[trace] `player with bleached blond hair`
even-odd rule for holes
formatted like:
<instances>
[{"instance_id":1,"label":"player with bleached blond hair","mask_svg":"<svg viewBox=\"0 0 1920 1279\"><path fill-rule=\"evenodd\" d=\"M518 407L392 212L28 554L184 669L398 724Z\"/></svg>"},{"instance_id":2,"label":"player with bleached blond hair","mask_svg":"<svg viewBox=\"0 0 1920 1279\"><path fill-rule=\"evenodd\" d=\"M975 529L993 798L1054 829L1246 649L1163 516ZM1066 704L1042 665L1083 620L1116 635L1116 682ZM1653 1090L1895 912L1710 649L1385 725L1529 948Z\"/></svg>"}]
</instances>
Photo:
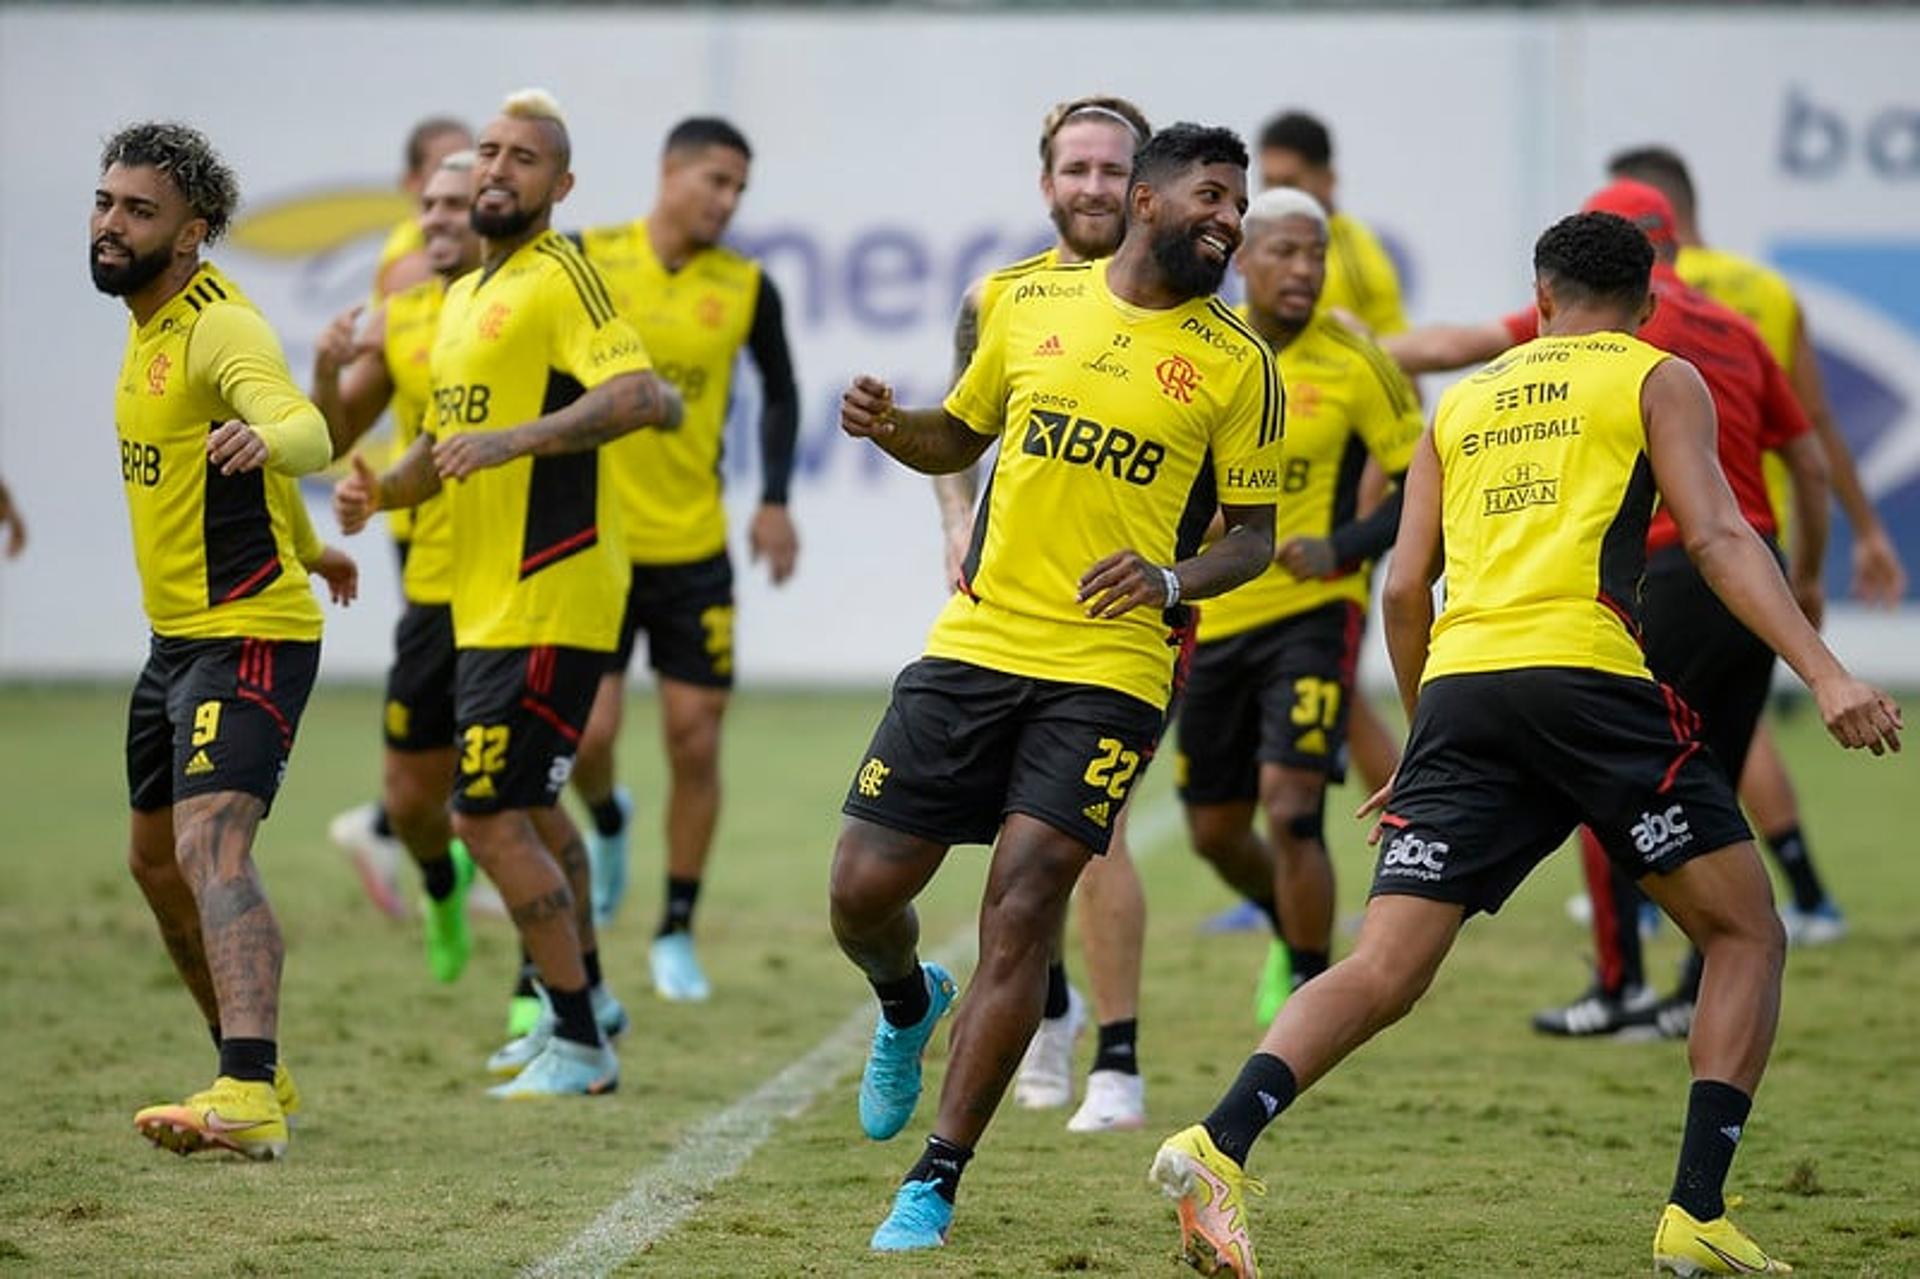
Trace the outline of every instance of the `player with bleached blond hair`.
<instances>
[{"instance_id":1,"label":"player with bleached blond hair","mask_svg":"<svg viewBox=\"0 0 1920 1279\"><path fill-rule=\"evenodd\" d=\"M485 240L481 268L449 286L430 357L430 406L421 436L387 476L356 476L335 493L343 524L362 523L374 510L416 505L445 492L454 548L451 599L456 656L454 830L499 889L545 990L547 1013L493 1056L488 1068L511 1079L492 1091L502 1097L608 1093L618 1084L618 1065L607 1039L625 1028L626 1013L603 985L591 911L588 860L580 833L559 804L601 673L617 641L628 579L616 503L598 447L636 429L677 427L682 412L677 392L655 375L639 337L616 314L598 274L571 241L551 230L552 210L573 188L568 130L558 104L545 91L526 90L509 97L478 139L472 224Z\"/></svg>"}]
</instances>

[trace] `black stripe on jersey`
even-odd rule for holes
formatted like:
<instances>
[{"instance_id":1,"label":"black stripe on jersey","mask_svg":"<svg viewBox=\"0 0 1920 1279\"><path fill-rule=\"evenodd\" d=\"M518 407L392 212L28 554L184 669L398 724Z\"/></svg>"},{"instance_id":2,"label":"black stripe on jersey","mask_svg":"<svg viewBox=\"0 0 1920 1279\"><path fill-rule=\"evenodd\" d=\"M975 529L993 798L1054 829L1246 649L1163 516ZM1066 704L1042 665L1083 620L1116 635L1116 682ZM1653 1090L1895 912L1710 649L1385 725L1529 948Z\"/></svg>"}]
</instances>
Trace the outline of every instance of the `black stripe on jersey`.
<instances>
[{"instance_id":1,"label":"black stripe on jersey","mask_svg":"<svg viewBox=\"0 0 1920 1279\"><path fill-rule=\"evenodd\" d=\"M615 318L615 310L596 271L564 240L557 237L535 245L536 251L554 261L567 273L589 316L597 329Z\"/></svg>"},{"instance_id":2,"label":"black stripe on jersey","mask_svg":"<svg viewBox=\"0 0 1920 1279\"><path fill-rule=\"evenodd\" d=\"M1198 553L1205 533L1219 505L1212 452L1210 448L1203 457L1176 528L1175 561L1184 560Z\"/></svg>"},{"instance_id":3,"label":"black stripe on jersey","mask_svg":"<svg viewBox=\"0 0 1920 1279\"><path fill-rule=\"evenodd\" d=\"M208 277L202 281L201 289L211 291L214 296L210 301L215 299L223 301L228 300L228 296L215 279Z\"/></svg>"},{"instance_id":4,"label":"black stripe on jersey","mask_svg":"<svg viewBox=\"0 0 1920 1279\"><path fill-rule=\"evenodd\" d=\"M990 273L990 279L1012 279L1054 265L1048 261L1048 256L1053 250L1048 250L1010 264Z\"/></svg>"},{"instance_id":5,"label":"black stripe on jersey","mask_svg":"<svg viewBox=\"0 0 1920 1279\"><path fill-rule=\"evenodd\" d=\"M1375 345L1334 321L1325 327L1330 337L1362 358L1387 396L1391 408L1397 413L1403 414L1414 409L1416 404L1405 376L1386 354Z\"/></svg>"},{"instance_id":6,"label":"black stripe on jersey","mask_svg":"<svg viewBox=\"0 0 1920 1279\"><path fill-rule=\"evenodd\" d=\"M1656 494L1649 458L1644 452L1639 455L1621 497L1621 503L1602 540L1598 568L1598 600L1621 616L1636 642L1641 641L1641 587L1646 567L1646 540ZM1562 482L1571 482L1576 478L1568 475Z\"/></svg>"},{"instance_id":7,"label":"black stripe on jersey","mask_svg":"<svg viewBox=\"0 0 1920 1279\"><path fill-rule=\"evenodd\" d=\"M597 544L598 449L532 459L519 574L521 581ZM585 392L578 380L557 371L550 371L541 415L554 412L577 400Z\"/></svg>"},{"instance_id":8,"label":"black stripe on jersey","mask_svg":"<svg viewBox=\"0 0 1920 1279\"><path fill-rule=\"evenodd\" d=\"M977 505L969 546L962 565L960 589L971 598L978 600L978 595L973 586L978 577L988 527L993 481L996 468L990 468Z\"/></svg>"},{"instance_id":9,"label":"black stripe on jersey","mask_svg":"<svg viewBox=\"0 0 1920 1279\"><path fill-rule=\"evenodd\" d=\"M1263 406L1257 444L1263 447L1278 441L1283 436L1285 397L1279 379L1278 370L1269 345L1250 325L1215 297L1210 297L1207 302L1210 313L1249 341L1254 355L1263 362Z\"/></svg>"},{"instance_id":10,"label":"black stripe on jersey","mask_svg":"<svg viewBox=\"0 0 1920 1279\"><path fill-rule=\"evenodd\" d=\"M1328 261L1337 263L1357 306L1363 306L1373 295L1359 266L1358 256L1352 248L1351 238L1344 229L1336 230L1331 221L1329 227L1330 235Z\"/></svg>"},{"instance_id":11,"label":"black stripe on jersey","mask_svg":"<svg viewBox=\"0 0 1920 1279\"><path fill-rule=\"evenodd\" d=\"M200 312L204 309L201 301L190 292L182 295L187 303L190 305L196 314Z\"/></svg>"},{"instance_id":12,"label":"black stripe on jersey","mask_svg":"<svg viewBox=\"0 0 1920 1279\"><path fill-rule=\"evenodd\" d=\"M282 575L283 569L267 503L264 471L258 470L228 476L222 475L217 464L207 461L203 497L203 554L208 607L248 598L262 592ZM208 430L218 429L222 422L211 421Z\"/></svg>"},{"instance_id":13,"label":"black stripe on jersey","mask_svg":"<svg viewBox=\"0 0 1920 1279\"><path fill-rule=\"evenodd\" d=\"M1369 454L1365 443L1357 434L1349 433L1339 461L1326 526L1316 532L1316 536L1331 536L1332 532L1354 520L1358 505L1360 484Z\"/></svg>"}]
</instances>

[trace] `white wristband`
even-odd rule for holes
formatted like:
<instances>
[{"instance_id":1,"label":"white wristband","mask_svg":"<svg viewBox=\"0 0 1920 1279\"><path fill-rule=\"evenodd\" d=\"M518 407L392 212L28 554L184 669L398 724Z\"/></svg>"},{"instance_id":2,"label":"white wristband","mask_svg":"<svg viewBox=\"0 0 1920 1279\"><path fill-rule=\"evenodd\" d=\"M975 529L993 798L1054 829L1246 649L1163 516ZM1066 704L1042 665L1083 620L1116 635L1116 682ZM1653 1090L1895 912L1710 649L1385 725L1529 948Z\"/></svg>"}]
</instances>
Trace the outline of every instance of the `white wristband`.
<instances>
[{"instance_id":1,"label":"white wristband","mask_svg":"<svg viewBox=\"0 0 1920 1279\"><path fill-rule=\"evenodd\" d=\"M1179 603L1181 592L1181 583L1174 569L1170 567L1162 567L1160 571L1163 576L1164 588L1166 597L1164 607L1171 608Z\"/></svg>"}]
</instances>

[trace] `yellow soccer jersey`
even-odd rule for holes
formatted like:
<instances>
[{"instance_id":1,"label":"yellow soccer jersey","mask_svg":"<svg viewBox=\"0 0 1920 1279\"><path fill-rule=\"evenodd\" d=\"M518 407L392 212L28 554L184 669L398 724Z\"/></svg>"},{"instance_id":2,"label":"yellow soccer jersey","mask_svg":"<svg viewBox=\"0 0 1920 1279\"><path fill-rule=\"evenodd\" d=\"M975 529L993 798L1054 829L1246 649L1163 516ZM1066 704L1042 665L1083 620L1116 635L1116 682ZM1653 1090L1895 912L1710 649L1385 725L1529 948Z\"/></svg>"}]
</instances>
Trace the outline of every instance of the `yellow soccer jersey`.
<instances>
[{"instance_id":1,"label":"yellow soccer jersey","mask_svg":"<svg viewBox=\"0 0 1920 1279\"><path fill-rule=\"evenodd\" d=\"M383 244L377 263L371 297L372 304L377 305L388 295L387 276L395 263L413 253L423 250L425 246L424 236L415 217L409 216L393 226Z\"/></svg>"},{"instance_id":2,"label":"yellow soccer jersey","mask_svg":"<svg viewBox=\"0 0 1920 1279\"><path fill-rule=\"evenodd\" d=\"M1651 679L1638 640L1638 596L1655 493L1641 405L1641 386L1667 354L1622 333L1605 332L1573 337L1543 337L1514 349L1445 392L1436 413L1433 437L1441 468L1446 604L1434 627L1425 677L1531 667L1570 667Z\"/></svg>"},{"instance_id":3,"label":"yellow soccer jersey","mask_svg":"<svg viewBox=\"0 0 1920 1279\"><path fill-rule=\"evenodd\" d=\"M386 302L384 355L393 392L389 406L394 426L394 458L404 454L420 434L431 393L431 358L438 322L446 294L446 282L436 276L390 297ZM429 605L446 604L451 600L452 549L447 502L444 495L438 495L417 506L389 512L389 528L394 538L411 542L403 575L403 592L410 602Z\"/></svg>"},{"instance_id":4,"label":"yellow soccer jersey","mask_svg":"<svg viewBox=\"0 0 1920 1279\"><path fill-rule=\"evenodd\" d=\"M262 315L223 272L206 263L143 325L131 324L114 402L120 461L145 609L154 633L167 637L317 640L323 623L295 545L295 509L301 500L293 477L321 469L331 458L325 419L293 382L278 341ZM269 446L269 463L261 470L226 477L208 463L206 438L213 429L234 418L246 420Z\"/></svg>"},{"instance_id":5,"label":"yellow soccer jersey","mask_svg":"<svg viewBox=\"0 0 1920 1279\"><path fill-rule=\"evenodd\" d=\"M1080 577L1094 562L1127 547L1163 566L1192 553L1217 504L1258 505L1275 502L1285 400L1267 345L1216 298L1197 299L1170 310L1142 310L1112 295L1103 261L1030 272L1006 289L987 316L979 347L945 409L981 435L1005 436L984 493L966 568L967 589L953 596L932 630L926 653L1018 675L1106 687L1163 707L1169 696L1173 653L1160 612L1142 608L1114 620L1090 620L1075 598Z\"/></svg>"},{"instance_id":6,"label":"yellow soccer jersey","mask_svg":"<svg viewBox=\"0 0 1920 1279\"><path fill-rule=\"evenodd\" d=\"M1375 235L1365 224L1346 213L1332 213L1328 220L1328 245L1325 282L1320 305L1322 311L1340 307L1358 317L1376 336L1384 337L1407 329L1395 264Z\"/></svg>"},{"instance_id":7,"label":"yellow soccer jersey","mask_svg":"<svg viewBox=\"0 0 1920 1279\"><path fill-rule=\"evenodd\" d=\"M466 650L558 645L605 652L615 649L630 576L612 484L598 450L548 457L521 457L446 485L454 551L452 605L457 646ZM650 368L644 346L618 315L598 275L571 241L549 230L521 246L494 269L469 273L449 286L433 351L430 427L436 436L509 429L559 409L614 376Z\"/></svg>"},{"instance_id":8,"label":"yellow soccer jersey","mask_svg":"<svg viewBox=\"0 0 1920 1279\"><path fill-rule=\"evenodd\" d=\"M585 253L600 273L619 313L638 332L659 374L680 390L686 416L675 432L637 431L607 446L606 455L620 498L629 555L634 563L675 564L710 558L726 548L727 528L720 473L723 432L735 360L752 327L761 271L757 263L721 246L700 250L678 271L668 271L655 253L644 220L582 233Z\"/></svg>"},{"instance_id":9,"label":"yellow soccer jersey","mask_svg":"<svg viewBox=\"0 0 1920 1279\"><path fill-rule=\"evenodd\" d=\"M1031 274L1061 266L1058 246L1027 258L1017 261L987 275L979 284L977 313L979 331L984 331L987 316L995 304L1011 289L1017 289L1020 280Z\"/></svg>"},{"instance_id":10,"label":"yellow soccer jersey","mask_svg":"<svg viewBox=\"0 0 1920 1279\"><path fill-rule=\"evenodd\" d=\"M1374 345L1326 314L1320 314L1276 356L1287 394L1287 423L1282 452L1276 547L1295 537L1326 537L1354 517L1361 475L1370 453L1390 475L1405 471L1424 424L1414 391L1398 368ZM1201 606L1200 643L1222 639L1344 599L1366 608L1370 600L1368 574L1362 570L1331 579L1299 579L1275 563L1258 578Z\"/></svg>"}]
</instances>

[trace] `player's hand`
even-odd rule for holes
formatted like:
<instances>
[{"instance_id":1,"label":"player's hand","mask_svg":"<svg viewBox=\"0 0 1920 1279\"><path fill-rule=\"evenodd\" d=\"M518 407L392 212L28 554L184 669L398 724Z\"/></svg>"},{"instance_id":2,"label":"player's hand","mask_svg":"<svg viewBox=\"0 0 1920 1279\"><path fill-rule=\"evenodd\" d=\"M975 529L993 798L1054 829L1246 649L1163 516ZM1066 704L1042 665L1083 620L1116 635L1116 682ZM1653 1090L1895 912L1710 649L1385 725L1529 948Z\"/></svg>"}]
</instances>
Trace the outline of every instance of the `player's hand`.
<instances>
[{"instance_id":1,"label":"player's hand","mask_svg":"<svg viewBox=\"0 0 1920 1279\"><path fill-rule=\"evenodd\" d=\"M794 573L799 547L797 532L785 505L762 503L755 512L749 529L750 562L757 562L764 558L768 564L771 582L776 585L782 584Z\"/></svg>"},{"instance_id":2,"label":"player's hand","mask_svg":"<svg viewBox=\"0 0 1920 1279\"><path fill-rule=\"evenodd\" d=\"M309 572L325 581L332 601L342 607L348 606L357 598L359 571L356 562L343 551L328 545L316 561L307 566Z\"/></svg>"},{"instance_id":3,"label":"player's hand","mask_svg":"<svg viewBox=\"0 0 1920 1279\"><path fill-rule=\"evenodd\" d=\"M316 341L316 364L324 371L334 373L352 363L367 349L365 344L358 340L359 322L364 309L363 305L355 305L334 318L322 332Z\"/></svg>"},{"instance_id":4,"label":"player's hand","mask_svg":"<svg viewBox=\"0 0 1920 1279\"><path fill-rule=\"evenodd\" d=\"M890 435L897 425L892 387L877 379L863 374L855 377L842 399L841 426L844 433L856 438L872 438Z\"/></svg>"},{"instance_id":5,"label":"player's hand","mask_svg":"<svg viewBox=\"0 0 1920 1279\"><path fill-rule=\"evenodd\" d=\"M1363 820L1377 813L1383 812L1386 806L1390 801L1397 778L1397 769L1378 790L1374 792L1354 814L1356 820ZM1377 844L1382 834L1382 823L1376 822L1369 831L1366 842L1370 845Z\"/></svg>"},{"instance_id":6,"label":"player's hand","mask_svg":"<svg viewBox=\"0 0 1920 1279\"><path fill-rule=\"evenodd\" d=\"M1078 585L1077 601L1086 607L1087 617L1099 619L1117 618L1141 606L1165 607L1167 600L1167 587L1162 568L1131 549L1117 552L1098 561L1084 573Z\"/></svg>"},{"instance_id":7,"label":"player's hand","mask_svg":"<svg viewBox=\"0 0 1920 1279\"><path fill-rule=\"evenodd\" d=\"M1877 756L1889 750L1900 751L1899 731L1904 727L1900 708L1887 694L1848 675L1843 674L1833 679L1816 685L1812 689L1824 723L1834 738L1849 749L1865 747Z\"/></svg>"},{"instance_id":8,"label":"player's hand","mask_svg":"<svg viewBox=\"0 0 1920 1279\"><path fill-rule=\"evenodd\" d=\"M269 448L250 425L243 421L235 419L224 422L209 434L207 448L210 461L219 467L222 475L227 476L259 470L269 459Z\"/></svg>"},{"instance_id":9,"label":"player's hand","mask_svg":"<svg viewBox=\"0 0 1920 1279\"><path fill-rule=\"evenodd\" d=\"M1800 611L1806 615L1807 624L1817 631L1827 614L1827 588L1820 583L1820 570L1816 569L1805 577L1796 572L1788 584L1793 590L1793 602L1800 606Z\"/></svg>"},{"instance_id":10,"label":"player's hand","mask_svg":"<svg viewBox=\"0 0 1920 1279\"><path fill-rule=\"evenodd\" d=\"M433 445L433 457L438 474L444 480L461 480L478 471L492 468L512 460L519 455L514 430L495 430L458 433L442 438Z\"/></svg>"},{"instance_id":11,"label":"player's hand","mask_svg":"<svg viewBox=\"0 0 1920 1279\"><path fill-rule=\"evenodd\" d=\"M0 527L5 530L5 555L10 559L18 557L26 546L27 536L25 523L5 484L0 484Z\"/></svg>"},{"instance_id":12,"label":"player's hand","mask_svg":"<svg viewBox=\"0 0 1920 1279\"><path fill-rule=\"evenodd\" d=\"M1888 607L1897 606L1906 593L1908 577L1897 551L1883 529L1874 528L1864 535L1856 536L1852 547L1853 595L1863 601Z\"/></svg>"},{"instance_id":13,"label":"player's hand","mask_svg":"<svg viewBox=\"0 0 1920 1279\"><path fill-rule=\"evenodd\" d=\"M362 453L356 452L350 456L351 471L336 483L333 495L333 510L343 534L354 535L362 531L370 518L379 508L379 491L378 478Z\"/></svg>"},{"instance_id":14,"label":"player's hand","mask_svg":"<svg viewBox=\"0 0 1920 1279\"><path fill-rule=\"evenodd\" d=\"M1276 550L1275 561L1301 580L1316 580L1333 576L1338 566L1331 539L1312 537L1295 537L1289 539Z\"/></svg>"},{"instance_id":15,"label":"player's hand","mask_svg":"<svg viewBox=\"0 0 1920 1279\"><path fill-rule=\"evenodd\" d=\"M948 523L943 530L945 581L950 591L961 591L965 589L965 561L970 549L973 530L973 519L970 513L964 518L956 519Z\"/></svg>"}]
</instances>

